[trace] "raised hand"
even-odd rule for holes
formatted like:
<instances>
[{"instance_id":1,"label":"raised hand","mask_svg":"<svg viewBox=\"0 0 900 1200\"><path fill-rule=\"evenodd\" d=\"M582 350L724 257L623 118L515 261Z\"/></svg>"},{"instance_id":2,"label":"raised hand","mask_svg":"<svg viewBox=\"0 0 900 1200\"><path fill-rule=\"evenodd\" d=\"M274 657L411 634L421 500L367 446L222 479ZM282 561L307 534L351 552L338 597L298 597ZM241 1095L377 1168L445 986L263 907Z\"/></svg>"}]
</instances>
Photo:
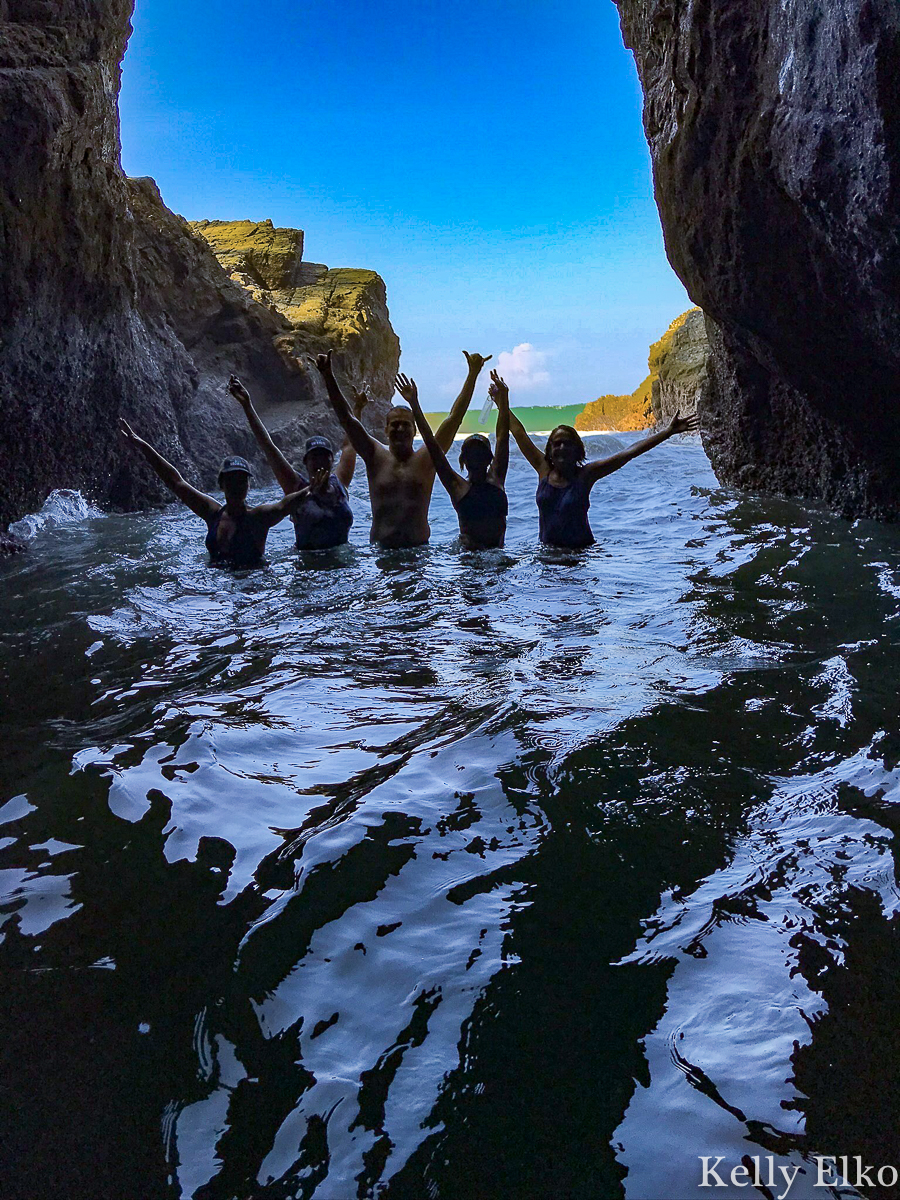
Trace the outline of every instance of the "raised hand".
<instances>
[{"instance_id":1,"label":"raised hand","mask_svg":"<svg viewBox=\"0 0 900 1200\"><path fill-rule=\"evenodd\" d=\"M323 376L327 376L333 373L332 360L333 349L329 349L326 353L319 353L315 357L307 356L307 361L319 371Z\"/></svg>"},{"instance_id":2,"label":"raised hand","mask_svg":"<svg viewBox=\"0 0 900 1200\"><path fill-rule=\"evenodd\" d=\"M462 351L467 360L469 370L476 374L480 372L486 362L492 358L492 355L484 356L478 353L471 353L466 351Z\"/></svg>"},{"instance_id":3,"label":"raised hand","mask_svg":"<svg viewBox=\"0 0 900 1200\"><path fill-rule=\"evenodd\" d=\"M357 419L361 419L362 412L366 406L370 401L366 390L364 389L354 389L353 394L352 406L354 414Z\"/></svg>"},{"instance_id":4,"label":"raised hand","mask_svg":"<svg viewBox=\"0 0 900 1200\"><path fill-rule=\"evenodd\" d=\"M665 432L670 436L681 433L696 432L699 430L699 420L696 414L686 417L681 417L677 410Z\"/></svg>"},{"instance_id":5,"label":"raised hand","mask_svg":"<svg viewBox=\"0 0 900 1200\"><path fill-rule=\"evenodd\" d=\"M232 396L245 408L251 403L251 398L247 390L236 375L232 374L229 378L228 383L228 389Z\"/></svg>"},{"instance_id":6,"label":"raised hand","mask_svg":"<svg viewBox=\"0 0 900 1200\"><path fill-rule=\"evenodd\" d=\"M124 418L120 418L119 425L120 431L125 439L132 445L137 446L141 444L142 440L133 430Z\"/></svg>"},{"instance_id":7,"label":"raised hand","mask_svg":"<svg viewBox=\"0 0 900 1200\"><path fill-rule=\"evenodd\" d=\"M326 490L330 481L330 471L328 467L323 467L318 469L310 475L308 488L309 494L320 494Z\"/></svg>"},{"instance_id":8,"label":"raised hand","mask_svg":"<svg viewBox=\"0 0 900 1200\"><path fill-rule=\"evenodd\" d=\"M492 369L490 374L491 378L491 383L488 390L490 397L499 408L509 407L509 391L508 386L495 369Z\"/></svg>"},{"instance_id":9,"label":"raised hand","mask_svg":"<svg viewBox=\"0 0 900 1200\"><path fill-rule=\"evenodd\" d=\"M395 387L400 395L415 411L419 406L417 387L413 380L401 373L396 376Z\"/></svg>"}]
</instances>

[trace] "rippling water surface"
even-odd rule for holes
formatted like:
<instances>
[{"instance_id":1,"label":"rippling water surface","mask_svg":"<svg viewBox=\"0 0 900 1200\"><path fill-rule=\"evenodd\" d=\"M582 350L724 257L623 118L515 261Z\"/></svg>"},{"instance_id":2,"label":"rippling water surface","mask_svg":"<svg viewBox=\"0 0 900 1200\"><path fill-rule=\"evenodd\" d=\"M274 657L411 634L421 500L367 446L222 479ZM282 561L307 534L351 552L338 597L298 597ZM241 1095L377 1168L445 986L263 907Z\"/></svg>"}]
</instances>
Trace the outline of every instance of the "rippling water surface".
<instances>
[{"instance_id":1,"label":"rippling water surface","mask_svg":"<svg viewBox=\"0 0 900 1200\"><path fill-rule=\"evenodd\" d=\"M4 1140L5 1197L252 1198L659 1198L782 1194L783 1186L701 1190L700 1155L801 1167L789 1197L855 1196L853 1187L817 1188L813 1155L849 1155L900 1166L898 1016L900 945L894 832L900 813L900 532L719 490L697 442L670 442L596 487L591 515L599 545L583 553L539 548L532 471L514 454L508 548L476 555L457 546L452 509L436 488L431 547L398 553L370 548L364 479L354 482L357 520L350 547L297 558L288 524L272 533L268 568L236 574L206 566L200 521L183 512L79 518L37 529L29 554L0 565L5 752L0 765L4 1079L14 1108ZM592 454L621 444L596 437Z\"/></svg>"}]
</instances>

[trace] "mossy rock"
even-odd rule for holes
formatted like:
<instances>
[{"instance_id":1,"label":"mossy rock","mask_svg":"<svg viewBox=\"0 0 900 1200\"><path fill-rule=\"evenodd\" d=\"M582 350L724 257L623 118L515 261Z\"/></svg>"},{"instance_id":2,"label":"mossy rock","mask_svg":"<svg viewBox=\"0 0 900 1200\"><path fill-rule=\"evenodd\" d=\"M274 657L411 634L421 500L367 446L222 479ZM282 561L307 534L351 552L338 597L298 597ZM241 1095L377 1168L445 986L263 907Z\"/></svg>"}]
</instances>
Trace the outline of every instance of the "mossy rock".
<instances>
[{"instance_id":1,"label":"mossy rock","mask_svg":"<svg viewBox=\"0 0 900 1200\"><path fill-rule=\"evenodd\" d=\"M329 268L323 264L302 261L303 234L300 230L276 228L271 221L206 221L189 222L192 231L205 239L228 274L258 302L278 316L285 326L274 340L278 352L292 368L308 376L311 393L323 390L316 371L309 373L308 357L332 348L338 377L356 386L365 386L373 400L386 406L392 394L394 378L399 365L399 341L391 325L384 282L375 271L361 268Z\"/></svg>"},{"instance_id":2,"label":"mossy rock","mask_svg":"<svg viewBox=\"0 0 900 1200\"><path fill-rule=\"evenodd\" d=\"M582 431L610 430L628 431L642 429L670 418L677 409L683 416L695 412L699 396L708 383L709 348L703 311L695 307L677 317L658 341L651 345L648 357L649 374L631 396L606 395L588 404L575 420L576 428Z\"/></svg>"},{"instance_id":3,"label":"mossy rock","mask_svg":"<svg viewBox=\"0 0 900 1200\"><path fill-rule=\"evenodd\" d=\"M261 222L200 220L188 223L192 230L205 238L223 267L231 274L246 275L258 288L270 291L293 287L298 283L305 235L301 229L277 228L268 219Z\"/></svg>"}]
</instances>

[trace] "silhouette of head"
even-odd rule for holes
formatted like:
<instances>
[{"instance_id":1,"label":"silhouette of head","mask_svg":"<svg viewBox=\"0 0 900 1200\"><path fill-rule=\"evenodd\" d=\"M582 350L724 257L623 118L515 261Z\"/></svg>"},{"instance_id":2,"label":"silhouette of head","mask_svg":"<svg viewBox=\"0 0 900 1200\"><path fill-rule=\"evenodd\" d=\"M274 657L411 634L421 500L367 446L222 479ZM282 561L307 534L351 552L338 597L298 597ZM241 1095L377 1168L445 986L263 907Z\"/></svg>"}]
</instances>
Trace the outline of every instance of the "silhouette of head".
<instances>
[{"instance_id":1,"label":"silhouette of head","mask_svg":"<svg viewBox=\"0 0 900 1200\"><path fill-rule=\"evenodd\" d=\"M218 484L222 489L228 501L236 502L245 501L248 492L251 475L250 466L246 459L239 456L232 456L224 460L218 476Z\"/></svg>"},{"instance_id":2,"label":"silhouette of head","mask_svg":"<svg viewBox=\"0 0 900 1200\"><path fill-rule=\"evenodd\" d=\"M323 436L315 436L308 438L305 445L304 464L309 474L312 475L321 470L326 470L330 472L334 462L334 454L332 445L329 439Z\"/></svg>"},{"instance_id":3,"label":"silhouette of head","mask_svg":"<svg viewBox=\"0 0 900 1200\"><path fill-rule=\"evenodd\" d=\"M459 464L470 474L483 476L489 468L494 456L489 439L484 434L473 434L466 438L461 445L459 456Z\"/></svg>"}]
</instances>

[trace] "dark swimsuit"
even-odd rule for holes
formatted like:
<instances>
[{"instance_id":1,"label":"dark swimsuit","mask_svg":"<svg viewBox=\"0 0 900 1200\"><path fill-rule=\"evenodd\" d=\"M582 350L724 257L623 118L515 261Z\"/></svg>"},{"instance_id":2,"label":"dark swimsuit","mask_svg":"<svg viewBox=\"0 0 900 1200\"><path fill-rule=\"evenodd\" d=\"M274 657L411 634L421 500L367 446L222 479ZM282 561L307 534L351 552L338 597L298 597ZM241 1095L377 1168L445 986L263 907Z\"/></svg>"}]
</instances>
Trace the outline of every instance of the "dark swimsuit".
<instances>
[{"instance_id":1,"label":"dark swimsuit","mask_svg":"<svg viewBox=\"0 0 900 1200\"><path fill-rule=\"evenodd\" d=\"M339 498L333 503L324 502L314 495L307 498L291 518L294 524L297 548L302 550L331 548L346 543L353 518L346 489L333 473L329 480L332 496L336 489ZM301 487L307 486L307 480L302 480Z\"/></svg>"},{"instance_id":2,"label":"dark swimsuit","mask_svg":"<svg viewBox=\"0 0 900 1200\"><path fill-rule=\"evenodd\" d=\"M231 539L226 549L220 546L217 538L220 521L225 510L224 506L209 521L205 544L213 563L225 563L238 567L247 567L259 565L263 559L263 553L259 548L257 540L253 536L246 512L235 523L235 528Z\"/></svg>"},{"instance_id":3,"label":"dark swimsuit","mask_svg":"<svg viewBox=\"0 0 900 1200\"><path fill-rule=\"evenodd\" d=\"M545 544L571 548L583 548L594 544L595 540L588 521L588 511L590 504L590 489L584 482L585 476L582 470L568 486L560 488L553 485L545 477L539 481L536 494L540 520L540 541Z\"/></svg>"},{"instance_id":4,"label":"dark swimsuit","mask_svg":"<svg viewBox=\"0 0 900 1200\"><path fill-rule=\"evenodd\" d=\"M453 499L453 505L462 521L468 524L474 524L489 521L505 520L508 514L508 498L504 489L488 481L470 485L469 490L457 501Z\"/></svg>"}]
</instances>

